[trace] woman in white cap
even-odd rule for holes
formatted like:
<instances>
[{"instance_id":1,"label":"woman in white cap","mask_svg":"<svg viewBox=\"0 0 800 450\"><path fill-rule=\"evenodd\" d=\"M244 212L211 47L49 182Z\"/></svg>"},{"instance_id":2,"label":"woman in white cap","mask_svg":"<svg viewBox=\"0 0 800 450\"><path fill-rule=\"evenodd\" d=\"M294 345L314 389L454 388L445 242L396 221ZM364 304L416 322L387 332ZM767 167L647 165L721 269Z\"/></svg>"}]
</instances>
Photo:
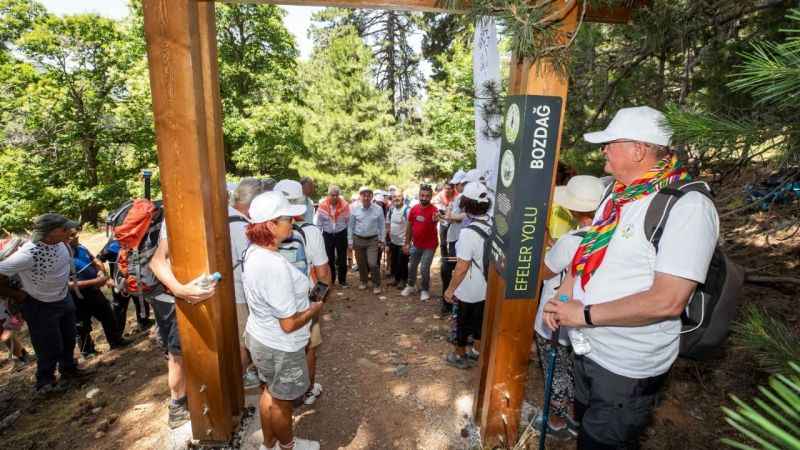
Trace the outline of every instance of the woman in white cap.
<instances>
[{"instance_id":1,"label":"woman in white cap","mask_svg":"<svg viewBox=\"0 0 800 450\"><path fill-rule=\"evenodd\" d=\"M543 285L538 311L535 320L535 340L539 363L546 378L547 371L546 362L549 351L556 350L556 362L554 367L550 415L548 421L548 436L564 440L577 436L578 425L573 419L572 405L574 401L573 357L568 335L568 330L562 327L559 333L557 345L552 342L552 331L543 322L543 307L555 294L563 278L562 274L570 265L587 227L591 225L595 212L602 200L605 188L602 181L595 176L579 175L570 178L566 186L557 186L554 195L554 203L567 210L577 224L578 228L562 235L545 255L542 273ZM537 429L541 429L542 414L540 412L535 419Z\"/></svg>"},{"instance_id":2,"label":"woman in white cap","mask_svg":"<svg viewBox=\"0 0 800 450\"><path fill-rule=\"evenodd\" d=\"M309 373L305 353L310 337L311 320L320 313L322 302L309 302L309 277L294 266L278 252L278 245L292 235L292 218L305 212L305 205L291 205L282 193L272 191L261 194L254 199L249 210L251 221L246 233L251 245L246 252L242 268L242 281L250 314L245 329L245 344L249 350L263 387L259 406L264 440L261 450L284 449L306 450L319 448L318 442L294 438L292 427L293 401L306 393L309 385Z\"/></svg>"}]
</instances>

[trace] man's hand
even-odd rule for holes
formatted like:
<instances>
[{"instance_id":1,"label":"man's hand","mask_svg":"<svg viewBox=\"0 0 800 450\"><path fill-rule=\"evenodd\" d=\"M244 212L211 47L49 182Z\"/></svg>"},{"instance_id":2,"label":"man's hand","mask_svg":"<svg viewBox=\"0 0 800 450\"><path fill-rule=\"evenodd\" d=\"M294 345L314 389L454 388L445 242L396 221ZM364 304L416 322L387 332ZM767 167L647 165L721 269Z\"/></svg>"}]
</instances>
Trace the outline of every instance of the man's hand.
<instances>
[{"instance_id":1,"label":"man's hand","mask_svg":"<svg viewBox=\"0 0 800 450\"><path fill-rule=\"evenodd\" d=\"M321 301L317 301L315 302L311 302L310 305L309 309L311 310L314 317L318 317L321 311L324 304L325 303Z\"/></svg>"},{"instance_id":2,"label":"man's hand","mask_svg":"<svg viewBox=\"0 0 800 450\"><path fill-rule=\"evenodd\" d=\"M562 302L551 298L545 306L543 319L545 323L551 330L555 330L560 326L564 326L577 328L586 326L583 313L584 305L579 301L575 300L571 300L567 302Z\"/></svg>"},{"instance_id":3,"label":"man's hand","mask_svg":"<svg viewBox=\"0 0 800 450\"><path fill-rule=\"evenodd\" d=\"M448 288L444 293L443 295L446 302L451 304L455 303L454 290L456 289Z\"/></svg>"},{"instance_id":4,"label":"man's hand","mask_svg":"<svg viewBox=\"0 0 800 450\"><path fill-rule=\"evenodd\" d=\"M403 245L402 250L405 255L409 255L410 253L410 249L408 244L404 244L406 245Z\"/></svg>"},{"instance_id":5,"label":"man's hand","mask_svg":"<svg viewBox=\"0 0 800 450\"><path fill-rule=\"evenodd\" d=\"M183 299L191 304L199 303L211 297L215 293L216 283L215 281L207 290L194 283L184 284L177 291L173 291L173 294L177 297Z\"/></svg>"}]
</instances>

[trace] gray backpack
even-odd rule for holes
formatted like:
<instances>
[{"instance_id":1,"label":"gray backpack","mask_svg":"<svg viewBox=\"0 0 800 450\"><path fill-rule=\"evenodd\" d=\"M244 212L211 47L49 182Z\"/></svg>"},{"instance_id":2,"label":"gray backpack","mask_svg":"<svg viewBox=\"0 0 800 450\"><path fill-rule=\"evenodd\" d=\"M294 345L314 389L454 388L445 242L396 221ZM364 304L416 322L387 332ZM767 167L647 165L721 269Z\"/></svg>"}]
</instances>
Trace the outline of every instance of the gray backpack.
<instances>
[{"instance_id":1,"label":"gray backpack","mask_svg":"<svg viewBox=\"0 0 800 450\"><path fill-rule=\"evenodd\" d=\"M705 359L717 353L729 334L730 324L736 313L738 300L744 281L744 269L726 256L718 245L712 256L705 282L697 286L681 316L682 328L680 339L680 356L691 359ZM661 236L672 208L679 199L688 192L698 192L713 199L713 192L704 181L689 181L676 183L665 187L658 191L649 206L645 216L644 225L645 235L658 253ZM606 196L610 194L610 186Z\"/></svg>"}]
</instances>

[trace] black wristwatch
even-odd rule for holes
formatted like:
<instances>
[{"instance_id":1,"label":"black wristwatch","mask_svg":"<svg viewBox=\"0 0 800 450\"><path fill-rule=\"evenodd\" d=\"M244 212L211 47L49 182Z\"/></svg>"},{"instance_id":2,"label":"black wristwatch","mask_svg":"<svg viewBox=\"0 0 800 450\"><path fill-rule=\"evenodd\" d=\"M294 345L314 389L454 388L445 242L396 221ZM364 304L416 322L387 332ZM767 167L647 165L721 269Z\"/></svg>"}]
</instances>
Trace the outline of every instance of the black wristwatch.
<instances>
[{"instance_id":1,"label":"black wristwatch","mask_svg":"<svg viewBox=\"0 0 800 450\"><path fill-rule=\"evenodd\" d=\"M584 317L585 321L588 326L592 326L594 325L591 319L591 306L593 305L586 305L584 308Z\"/></svg>"}]
</instances>

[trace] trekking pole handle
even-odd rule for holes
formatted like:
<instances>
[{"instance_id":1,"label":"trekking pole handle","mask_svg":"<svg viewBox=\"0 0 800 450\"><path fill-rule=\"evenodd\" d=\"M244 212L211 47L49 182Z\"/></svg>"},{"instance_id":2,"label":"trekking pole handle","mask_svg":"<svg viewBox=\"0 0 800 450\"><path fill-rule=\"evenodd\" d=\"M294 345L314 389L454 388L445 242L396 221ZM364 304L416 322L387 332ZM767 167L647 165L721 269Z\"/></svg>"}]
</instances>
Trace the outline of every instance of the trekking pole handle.
<instances>
[{"instance_id":1,"label":"trekking pole handle","mask_svg":"<svg viewBox=\"0 0 800 450\"><path fill-rule=\"evenodd\" d=\"M144 196L147 200L151 200L151 183L152 171L147 169L143 169L141 173L144 181Z\"/></svg>"}]
</instances>

